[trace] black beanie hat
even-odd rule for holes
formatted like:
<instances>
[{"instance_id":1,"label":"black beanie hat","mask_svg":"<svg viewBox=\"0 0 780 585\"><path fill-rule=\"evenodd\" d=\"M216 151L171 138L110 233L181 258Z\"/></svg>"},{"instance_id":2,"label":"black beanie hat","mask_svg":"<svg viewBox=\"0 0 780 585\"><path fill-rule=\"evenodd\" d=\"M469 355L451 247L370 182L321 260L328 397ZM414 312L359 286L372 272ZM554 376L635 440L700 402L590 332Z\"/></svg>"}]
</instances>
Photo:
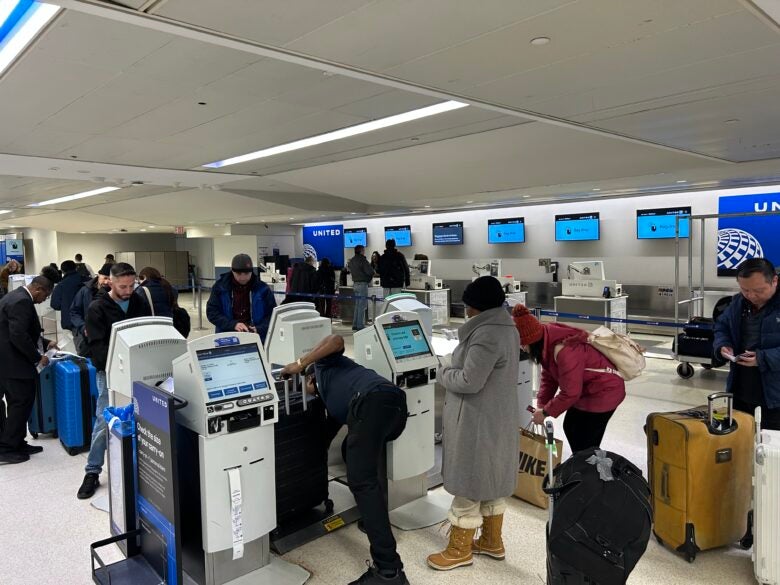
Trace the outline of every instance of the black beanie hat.
<instances>
[{"instance_id":1,"label":"black beanie hat","mask_svg":"<svg viewBox=\"0 0 780 585\"><path fill-rule=\"evenodd\" d=\"M483 276L476 279L467 286L464 291L462 296L462 300L464 304L477 310L482 311L500 307L504 304L506 296L503 288L497 279L491 276Z\"/></svg>"},{"instance_id":2,"label":"black beanie hat","mask_svg":"<svg viewBox=\"0 0 780 585\"><path fill-rule=\"evenodd\" d=\"M99 275L106 276L110 276L111 274L111 269L112 265L107 263L102 266L98 272Z\"/></svg>"}]
</instances>

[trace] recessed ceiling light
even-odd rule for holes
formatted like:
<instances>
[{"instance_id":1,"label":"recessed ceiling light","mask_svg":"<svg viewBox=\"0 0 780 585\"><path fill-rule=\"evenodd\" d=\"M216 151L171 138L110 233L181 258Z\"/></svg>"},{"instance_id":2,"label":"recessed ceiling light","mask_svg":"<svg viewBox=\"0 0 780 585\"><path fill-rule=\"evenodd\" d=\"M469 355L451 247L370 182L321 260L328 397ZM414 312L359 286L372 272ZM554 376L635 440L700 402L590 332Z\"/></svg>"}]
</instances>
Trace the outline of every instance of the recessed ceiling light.
<instances>
[{"instance_id":1,"label":"recessed ceiling light","mask_svg":"<svg viewBox=\"0 0 780 585\"><path fill-rule=\"evenodd\" d=\"M428 205L423 206L426 208L430 208L432 206Z\"/></svg>"},{"instance_id":2,"label":"recessed ceiling light","mask_svg":"<svg viewBox=\"0 0 780 585\"><path fill-rule=\"evenodd\" d=\"M0 74L6 69L59 11L60 7L55 5L37 2L24 2L12 0L2 0L0 4L0 23L6 28L13 32L3 39L3 45L0 51Z\"/></svg>"},{"instance_id":3,"label":"recessed ceiling light","mask_svg":"<svg viewBox=\"0 0 780 585\"><path fill-rule=\"evenodd\" d=\"M208 168L219 168L237 164L338 140L427 117L462 108L469 105L456 101L447 101L430 106L333 131L303 139L215 162L209 163L201 166Z\"/></svg>"},{"instance_id":4,"label":"recessed ceiling light","mask_svg":"<svg viewBox=\"0 0 780 585\"><path fill-rule=\"evenodd\" d=\"M679 184L683 183L687 183L687 180L678 180L675 182Z\"/></svg>"},{"instance_id":5,"label":"recessed ceiling light","mask_svg":"<svg viewBox=\"0 0 780 585\"><path fill-rule=\"evenodd\" d=\"M153 229L157 226L152 225L147 226L152 229Z\"/></svg>"},{"instance_id":6,"label":"recessed ceiling light","mask_svg":"<svg viewBox=\"0 0 780 585\"><path fill-rule=\"evenodd\" d=\"M532 196L528 195L524 195L521 197L525 198L529 198Z\"/></svg>"},{"instance_id":7,"label":"recessed ceiling light","mask_svg":"<svg viewBox=\"0 0 780 585\"><path fill-rule=\"evenodd\" d=\"M600 188L593 188L592 191L597 192L601 190Z\"/></svg>"},{"instance_id":8,"label":"recessed ceiling light","mask_svg":"<svg viewBox=\"0 0 780 585\"><path fill-rule=\"evenodd\" d=\"M470 200L465 203L470 204L474 203L474 201L472 200Z\"/></svg>"},{"instance_id":9,"label":"recessed ceiling light","mask_svg":"<svg viewBox=\"0 0 780 585\"><path fill-rule=\"evenodd\" d=\"M11 213L14 210L0 210L0 215L3 214Z\"/></svg>"},{"instance_id":10,"label":"recessed ceiling light","mask_svg":"<svg viewBox=\"0 0 780 585\"><path fill-rule=\"evenodd\" d=\"M80 199L98 195L118 190L121 188L119 187L115 187L105 187L75 194L61 197L41 202L28 205L28 207L37 207L60 203L67 202Z\"/></svg>"},{"instance_id":11,"label":"recessed ceiling light","mask_svg":"<svg viewBox=\"0 0 780 585\"><path fill-rule=\"evenodd\" d=\"M141 232L145 232L148 230L141 228L143 229L138 230Z\"/></svg>"},{"instance_id":12,"label":"recessed ceiling light","mask_svg":"<svg viewBox=\"0 0 780 585\"><path fill-rule=\"evenodd\" d=\"M531 40L529 44L536 46L542 46L548 44L552 40L548 37L544 36L539 36L541 37L536 37Z\"/></svg>"},{"instance_id":13,"label":"recessed ceiling light","mask_svg":"<svg viewBox=\"0 0 780 585\"><path fill-rule=\"evenodd\" d=\"M358 213L354 212L349 213L352 215L356 215Z\"/></svg>"},{"instance_id":14,"label":"recessed ceiling light","mask_svg":"<svg viewBox=\"0 0 780 585\"><path fill-rule=\"evenodd\" d=\"M222 224L217 224L219 223L213 225L216 227L220 227L221 225Z\"/></svg>"},{"instance_id":15,"label":"recessed ceiling light","mask_svg":"<svg viewBox=\"0 0 780 585\"><path fill-rule=\"evenodd\" d=\"M86 234L86 232L85 231L81 231L80 234Z\"/></svg>"},{"instance_id":16,"label":"recessed ceiling light","mask_svg":"<svg viewBox=\"0 0 780 585\"><path fill-rule=\"evenodd\" d=\"M207 105L207 102L200 101L202 102L197 102L198 105L203 106Z\"/></svg>"},{"instance_id":17,"label":"recessed ceiling light","mask_svg":"<svg viewBox=\"0 0 780 585\"><path fill-rule=\"evenodd\" d=\"M237 222L239 221L235 222L235 224L239 224L242 222Z\"/></svg>"}]
</instances>

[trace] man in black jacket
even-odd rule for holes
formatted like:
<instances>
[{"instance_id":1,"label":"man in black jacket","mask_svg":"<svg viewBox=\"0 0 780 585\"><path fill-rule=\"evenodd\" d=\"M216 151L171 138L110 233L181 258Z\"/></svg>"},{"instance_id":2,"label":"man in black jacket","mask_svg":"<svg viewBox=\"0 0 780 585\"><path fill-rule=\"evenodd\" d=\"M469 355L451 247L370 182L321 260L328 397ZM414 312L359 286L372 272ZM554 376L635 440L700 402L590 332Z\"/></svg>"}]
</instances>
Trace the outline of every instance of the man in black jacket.
<instances>
[{"instance_id":1,"label":"man in black jacket","mask_svg":"<svg viewBox=\"0 0 780 585\"><path fill-rule=\"evenodd\" d=\"M85 336L86 318L89 306L101 290L110 291L110 265L104 265L99 271L96 277L86 282L82 288L78 290L71 304L69 314L73 332L74 346L79 355L85 357L89 356L88 344Z\"/></svg>"},{"instance_id":2,"label":"man in black jacket","mask_svg":"<svg viewBox=\"0 0 780 585\"><path fill-rule=\"evenodd\" d=\"M315 298L311 296L304 296L294 294L296 293L303 293L306 295L313 295L318 293L316 259L314 256L308 255L304 261L295 264L291 278L289 294L285 298L284 303L299 302L315 302Z\"/></svg>"},{"instance_id":3,"label":"man in black jacket","mask_svg":"<svg viewBox=\"0 0 780 585\"><path fill-rule=\"evenodd\" d=\"M13 464L29 460L29 455L41 452L43 447L30 445L25 442L27 422L33 408L38 371L35 369L45 367L49 360L44 354L45 350L56 348L56 343L42 338L40 321L34 305L44 302L52 292L52 283L47 278L41 276L34 278L30 285L18 288L7 295L0 302L0 463ZM2 408L3 395L7 402L7 415Z\"/></svg>"},{"instance_id":4,"label":"man in black jacket","mask_svg":"<svg viewBox=\"0 0 780 585\"><path fill-rule=\"evenodd\" d=\"M410 273L407 261L404 255L396 249L396 244L395 240L391 238L386 241L386 248L379 260L379 266L378 270L383 291L385 298L389 295L402 292L402 287L409 287L410 283Z\"/></svg>"},{"instance_id":5,"label":"man in black jacket","mask_svg":"<svg viewBox=\"0 0 780 585\"><path fill-rule=\"evenodd\" d=\"M96 420L94 425L84 479L77 493L79 499L91 498L99 484L99 477L103 466L107 441L106 424L102 413L108 405L108 391L106 379L106 371L110 338L113 324L127 319L152 315L147 301L140 296L133 294L136 281L135 269L127 263L118 263L111 266L111 291L101 290L89 307L86 319L86 331L91 359L97 371L96 381L99 394L96 409Z\"/></svg>"},{"instance_id":6,"label":"man in black jacket","mask_svg":"<svg viewBox=\"0 0 780 585\"><path fill-rule=\"evenodd\" d=\"M51 299L51 307L56 310L61 312L60 317L61 325L63 329L74 333L74 341L75 339L75 333L70 314L71 314L70 308L77 293L84 284L84 278L77 272L75 262L67 260L62 263L61 267L64 275L62 279L55 287Z\"/></svg>"}]
</instances>

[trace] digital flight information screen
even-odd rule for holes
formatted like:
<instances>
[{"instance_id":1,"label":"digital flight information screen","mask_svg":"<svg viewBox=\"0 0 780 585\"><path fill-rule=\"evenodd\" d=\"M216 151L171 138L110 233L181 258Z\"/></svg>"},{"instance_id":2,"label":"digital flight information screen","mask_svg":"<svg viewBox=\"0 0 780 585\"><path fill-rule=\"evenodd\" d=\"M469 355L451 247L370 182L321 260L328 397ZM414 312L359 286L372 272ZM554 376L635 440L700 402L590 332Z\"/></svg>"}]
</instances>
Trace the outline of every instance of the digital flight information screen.
<instances>
[{"instance_id":1,"label":"digital flight information screen","mask_svg":"<svg viewBox=\"0 0 780 585\"><path fill-rule=\"evenodd\" d=\"M488 219L488 244L515 243L525 243L524 217L517 217L513 218Z\"/></svg>"}]
</instances>

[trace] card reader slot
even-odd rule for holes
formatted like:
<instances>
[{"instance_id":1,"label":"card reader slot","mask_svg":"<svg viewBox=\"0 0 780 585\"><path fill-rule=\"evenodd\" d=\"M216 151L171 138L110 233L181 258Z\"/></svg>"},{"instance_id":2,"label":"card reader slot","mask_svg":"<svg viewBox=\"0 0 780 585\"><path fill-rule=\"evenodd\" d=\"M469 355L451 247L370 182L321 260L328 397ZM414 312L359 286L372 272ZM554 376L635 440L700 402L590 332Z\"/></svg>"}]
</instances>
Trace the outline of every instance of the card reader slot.
<instances>
[{"instance_id":1,"label":"card reader slot","mask_svg":"<svg viewBox=\"0 0 780 585\"><path fill-rule=\"evenodd\" d=\"M257 408L247 410L238 412L234 414L226 415L223 417L226 421L227 431L229 433L235 432L246 429L256 427L261 425L262 420Z\"/></svg>"}]
</instances>

